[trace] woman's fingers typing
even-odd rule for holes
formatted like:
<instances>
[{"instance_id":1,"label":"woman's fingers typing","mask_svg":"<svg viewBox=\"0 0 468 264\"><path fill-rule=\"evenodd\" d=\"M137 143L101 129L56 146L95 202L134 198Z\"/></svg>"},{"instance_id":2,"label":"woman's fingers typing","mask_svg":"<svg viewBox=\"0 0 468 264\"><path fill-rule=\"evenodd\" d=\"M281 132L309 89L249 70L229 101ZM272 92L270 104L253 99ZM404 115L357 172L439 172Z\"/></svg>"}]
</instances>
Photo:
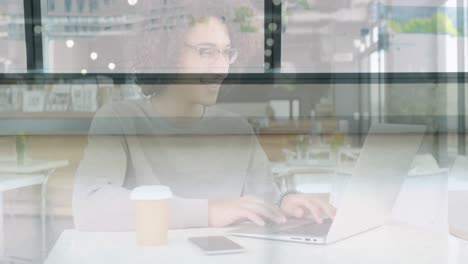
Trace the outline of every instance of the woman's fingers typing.
<instances>
[{"instance_id":1,"label":"woman's fingers typing","mask_svg":"<svg viewBox=\"0 0 468 264\"><path fill-rule=\"evenodd\" d=\"M280 209L255 197L249 196L234 199L222 200L209 200L209 222L210 226L221 227L230 225L240 221L247 220L259 225L265 225L266 222L282 223L287 219Z\"/></svg>"},{"instance_id":2,"label":"woman's fingers typing","mask_svg":"<svg viewBox=\"0 0 468 264\"><path fill-rule=\"evenodd\" d=\"M335 208L330 204L319 199L317 199L315 198L314 202L319 206L326 216L327 216L331 219L334 219L336 215L336 208Z\"/></svg>"},{"instance_id":3,"label":"woman's fingers typing","mask_svg":"<svg viewBox=\"0 0 468 264\"><path fill-rule=\"evenodd\" d=\"M263 218L257 213L248 209L241 209L243 208L239 209L240 217L250 221L257 225L262 226L266 225L265 224L265 222Z\"/></svg>"},{"instance_id":4,"label":"woman's fingers typing","mask_svg":"<svg viewBox=\"0 0 468 264\"><path fill-rule=\"evenodd\" d=\"M332 219L335 218L336 210L333 206L326 202L318 198L314 195L306 194L292 194L285 197L281 205L281 209L289 215L296 217L312 217L316 222L321 223L323 222L323 219L328 217Z\"/></svg>"},{"instance_id":5,"label":"woman's fingers typing","mask_svg":"<svg viewBox=\"0 0 468 264\"><path fill-rule=\"evenodd\" d=\"M320 208L306 199L297 199L296 204L311 215L312 215L314 220L318 223L322 223L323 222L322 215Z\"/></svg>"},{"instance_id":6,"label":"woman's fingers typing","mask_svg":"<svg viewBox=\"0 0 468 264\"><path fill-rule=\"evenodd\" d=\"M282 213L275 209L270 206L256 203L245 203L240 206L244 208L245 208L258 215L269 222L281 223L285 221L285 218Z\"/></svg>"},{"instance_id":7,"label":"woman's fingers typing","mask_svg":"<svg viewBox=\"0 0 468 264\"><path fill-rule=\"evenodd\" d=\"M282 212L280 208L255 197L251 196L246 196L246 200L249 201L243 205L251 207L255 209L260 213L271 220L272 221L279 223L285 222L286 221L286 217L284 213Z\"/></svg>"}]
</instances>

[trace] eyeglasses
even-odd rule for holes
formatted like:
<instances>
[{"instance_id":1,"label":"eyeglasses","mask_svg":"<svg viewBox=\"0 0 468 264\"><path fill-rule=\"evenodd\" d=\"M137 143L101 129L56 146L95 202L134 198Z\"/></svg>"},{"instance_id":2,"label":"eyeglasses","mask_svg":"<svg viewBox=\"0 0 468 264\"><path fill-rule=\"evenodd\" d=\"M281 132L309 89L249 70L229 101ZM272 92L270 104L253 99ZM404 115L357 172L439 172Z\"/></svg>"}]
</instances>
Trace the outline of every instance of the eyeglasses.
<instances>
[{"instance_id":1,"label":"eyeglasses","mask_svg":"<svg viewBox=\"0 0 468 264\"><path fill-rule=\"evenodd\" d=\"M217 60L219 55L222 54L224 57L228 59L229 64L233 64L236 60L238 57L238 49L234 48L231 48L223 50L213 47L200 47L192 45L185 43L185 46L194 50L198 52L201 58L205 59L209 64L213 63Z\"/></svg>"}]
</instances>

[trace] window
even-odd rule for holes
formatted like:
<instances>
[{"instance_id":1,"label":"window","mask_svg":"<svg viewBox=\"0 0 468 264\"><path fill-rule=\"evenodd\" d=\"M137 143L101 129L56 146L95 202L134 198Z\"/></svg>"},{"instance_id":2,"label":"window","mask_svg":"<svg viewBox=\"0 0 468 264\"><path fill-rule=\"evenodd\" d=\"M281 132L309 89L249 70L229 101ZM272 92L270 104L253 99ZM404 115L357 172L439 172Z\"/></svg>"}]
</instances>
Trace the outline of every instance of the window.
<instances>
[{"instance_id":1,"label":"window","mask_svg":"<svg viewBox=\"0 0 468 264\"><path fill-rule=\"evenodd\" d=\"M466 6L457 5L456 1L446 1L445 5L438 1L425 1L418 4L406 1L350 1L344 0L324 1L292 0L283 2L282 13L282 72L374 72L378 69L382 72L456 72L465 70L462 50L466 48L466 34L462 22L466 23ZM377 68L375 62L380 60L381 65Z\"/></svg>"},{"instance_id":2,"label":"window","mask_svg":"<svg viewBox=\"0 0 468 264\"><path fill-rule=\"evenodd\" d=\"M26 72L26 51L24 31L24 22L23 1L13 0L0 0L0 73L9 73Z\"/></svg>"},{"instance_id":3,"label":"window","mask_svg":"<svg viewBox=\"0 0 468 264\"><path fill-rule=\"evenodd\" d=\"M216 16L228 25L232 46L239 50L238 59L230 66L230 72L263 72L263 0L247 1L214 1L208 5L201 5L196 1L165 0L145 1L132 0L128 1L93 0L42 0L44 34L43 41L46 72L95 72L104 73L108 72L131 73L169 73L180 72L178 61L181 50L188 48L182 44L186 36L185 29L204 21L207 16ZM189 72L200 72L200 69L188 69Z\"/></svg>"},{"instance_id":4,"label":"window","mask_svg":"<svg viewBox=\"0 0 468 264\"><path fill-rule=\"evenodd\" d=\"M361 41L366 39L363 30L367 25L371 24L371 17L369 13L370 5L362 2L358 4L350 1L317 1L296 0L283 2L282 11L282 72L360 72L360 66L359 62L361 54L359 49Z\"/></svg>"}]
</instances>

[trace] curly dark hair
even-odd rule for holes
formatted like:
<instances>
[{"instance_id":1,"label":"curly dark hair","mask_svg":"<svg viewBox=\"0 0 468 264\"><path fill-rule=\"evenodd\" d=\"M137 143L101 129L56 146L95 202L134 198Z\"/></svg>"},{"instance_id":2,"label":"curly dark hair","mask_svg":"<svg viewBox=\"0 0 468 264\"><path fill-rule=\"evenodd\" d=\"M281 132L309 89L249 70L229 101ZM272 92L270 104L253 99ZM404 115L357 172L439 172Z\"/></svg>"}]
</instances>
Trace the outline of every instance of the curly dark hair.
<instances>
[{"instance_id":1,"label":"curly dark hair","mask_svg":"<svg viewBox=\"0 0 468 264\"><path fill-rule=\"evenodd\" d=\"M263 21L260 15L262 12L263 1L255 0L218 0L214 1L198 0L162 0L158 1L144 1L144 10L152 10L157 14L158 26L150 27L144 30L141 41L136 47L135 56L132 66L134 72L153 73L170 73L174 72L179 53L183 46L183 39L189 29L196 23L200 23L210 17L214 17L218 18L225 23L228 28L233 46L239 49L239 58L233 66L235 68L247 67L252 63L251 59L255 53L255 46L263 46Z\"/></svg>"}]
</instances>

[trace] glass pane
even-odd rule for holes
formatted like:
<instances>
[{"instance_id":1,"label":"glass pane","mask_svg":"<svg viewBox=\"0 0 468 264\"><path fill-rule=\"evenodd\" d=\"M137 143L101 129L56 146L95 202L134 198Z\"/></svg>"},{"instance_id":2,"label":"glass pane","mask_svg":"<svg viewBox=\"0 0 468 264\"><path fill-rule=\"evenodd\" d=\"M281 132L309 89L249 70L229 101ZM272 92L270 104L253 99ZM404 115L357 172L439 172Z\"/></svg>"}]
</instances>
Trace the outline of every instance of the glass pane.
<instances>
[{"instance_id":1,"label":"glass pane","mask_svg":"<svg viewBox=\"0 0 468 264\"><path fill-rule=\"evenodd\" d=\"M451 84L398 84L388 85L386 103L386 121L392 123L423 124L427 126L429 132L434 135L432 139L439 143L426 151L432 152L438 161L447 167L458 153L459 149L458 127L459 123L458 101L459 95L458 90L459 84Z\"/></svg>"},{"instance_id":2,"label":"glass pane","mask_svg":"<svg viewBox=\"0 0 468 264\"><path fill-rule=\"evenodd\" d=\"M198 0L189 1L171 0L139 1L135 0L123 1L97 0L42 0L44 30L45 70L49 72L124 72L128 73L141 72L166 73L181 72L214 72L230 70L232 72L263 72L263 0L221 1L210 2ZM206 63L199 66L191 61L193 56L203 56ZM212 44L217 41L217 49L206 49L206 44ZM232 62L231 66L220 60L220 51L222 51L226 62ZM228 50L227 43L237 50Z\"/></svg>"},{"instance_id":3,"label":"glass pane","mask_svg":"<svg viewBox=\"0 0 468 264\"><path fill-rule=\"evenodd\" d=\"M465 153L459 153L462 154L467 155L467 149L468 135L467 130L468 132L468 83L465 83L464 95L465 95L463 103L465 112L460 114L464 115L465 119L465 126L464 135L461 135L465 137L464 148Z\"/></svg>"},{"instance_id":4,"label":"glass pane","mask_svg":"<svg viewBox=\"0 0 468 264\"><path fill-rule=\"evenodd\" d=\"M466 21L466 6L457 6L455 1L441 1L437 0L423 1L350 1L336 0L328 1L290 0L283 3L282 51L282 72L451 72L464 71L466 63L461 48L466 47L466 32L461 24Z\"/></svg>"},{"instance_id":5,"label":"glass pane","mask_svg":"<svg viewBox=\"0 0 468 264\"><path fill-rule=\"evenodd\" d=\"M362 39L361 30L370 22L371 18L369 13L370 7L369 3L356 5L352 4L348 1L335 0L329 1L318 1L296 0L292 1L286 1L283 5L282 48L282 72L360 72L360 54L355 46L355 42Z\"/></svg>"},{"instance_id":6,"label":"glass pane","mask_svg":"<svg viewBox=\"0 0 468 264\"><path fill-rule=\"evenodd\" d=\"M23 1L13 0L0 0L0 73L22 72L26 72L26 51L24 29L24 22Z\"/></svg>"},{"instance_id":7,"label":"glass pane","mask_svg":"<svg viewBox=\"0 0 468 264\"><path fill-rule=\"evenodd\" d=\"M426 124L430 128L412 165L404 190L408 203L397 203L397 208L406 212L392 215L395 220L412 220L418 227L431 228L439 227L439 221L422 221L440 216L440 210L408 210L419 207L413 195L431 195L445 185L438 181L442 176L434 174L441 168L451 168L447 161L457 143L453 141L456 120L457 84L416 84L412 83L371 85L355 83L351 84L328 84L224 85L216 104L207 106L210 115L191 124L172 122L171 116L158 113L151 99L119 101L133 98L127 85L115 85L107 83L66 84L66 80L58 80L56 85L35 84L25 89L22 85L0 86L0 90L17 87L22 94L23 102L18 108L25 113L0 113L0 154L15 164L24 158L39 162L69 160L69 166L55 170L48 183L46 240L42 241L39 208L41 197L36 187L5 192L5 217L6 243L11 254L26 259L39 260L42 249L50 249L49 258L44 262L66 263L73 252L86 252L89 256L111 258L116 239L122 238L122 245L131 245L130 252L136 252L127 232L134 227L112 220L131 216L131 207L125 207L126 192L121 192L123 199L106 199L99 195L105 190L131 190L136 185L148 184L144 178L139 182L124 181L123 186L110 184L102 178L91 174L93 203L85 201L76 206L83 184L91 184L86 181L77 181L77 175L83 177L84 172L106 172L110 168L130 179L126 171L145 164L165 166L154 178L165 180L182 197L199 198L238 197L243 188L245 171L252 162L259 162L251 177L266 175L275 177L251 182L262 191L275 183L282 191L296 189L305 193L314 193L337 199L358 160L369 128L378 114L383 112L388 123ZM126 151L124 142L139 145L155 162L137 163L138 158ZM272 248L282 250L286 242L259 250L255 263L271 263ZM142 91L162 90L184 88L164 85L141 85ZM115 208L113 218L107 215L108 210L92 210L98 217L91 216L87 208L92 208L94 202L99 204L98 208ZM81 231L92 229L102 235L99 245L88 246L96 239ZM386 158L378 167L393 161L384 144L380 153ZM73 242L73 250L69 250L70 229L81 238ZM192 227L184 214L176 223ZM169 249L178 245L177 237L168 244ZM140 141L132 141L129 133L141 136ZM223 133L205 135L214 127ZM105 104L113 104L102 108L94 119L94 111ZM194 205L194 214L205 212ZM103 132L102 136L113 136L99 139L95 132ZM124 124L129 125L127 132L120 130ZM88 223L88 229L75 223ZM251 154L252 147L256 147L258 154ZM87 134L93 123L96 129ZM122 253L128 255L127 248L123 247ZM191 93L192 99L200 95ZM178 100L187 98L185 93ZM259 157L258 161L248 157ZM289 173L297 169L300 173ZM83 166L91 166L83 171Z\"/></svg>"}]
</instances>

